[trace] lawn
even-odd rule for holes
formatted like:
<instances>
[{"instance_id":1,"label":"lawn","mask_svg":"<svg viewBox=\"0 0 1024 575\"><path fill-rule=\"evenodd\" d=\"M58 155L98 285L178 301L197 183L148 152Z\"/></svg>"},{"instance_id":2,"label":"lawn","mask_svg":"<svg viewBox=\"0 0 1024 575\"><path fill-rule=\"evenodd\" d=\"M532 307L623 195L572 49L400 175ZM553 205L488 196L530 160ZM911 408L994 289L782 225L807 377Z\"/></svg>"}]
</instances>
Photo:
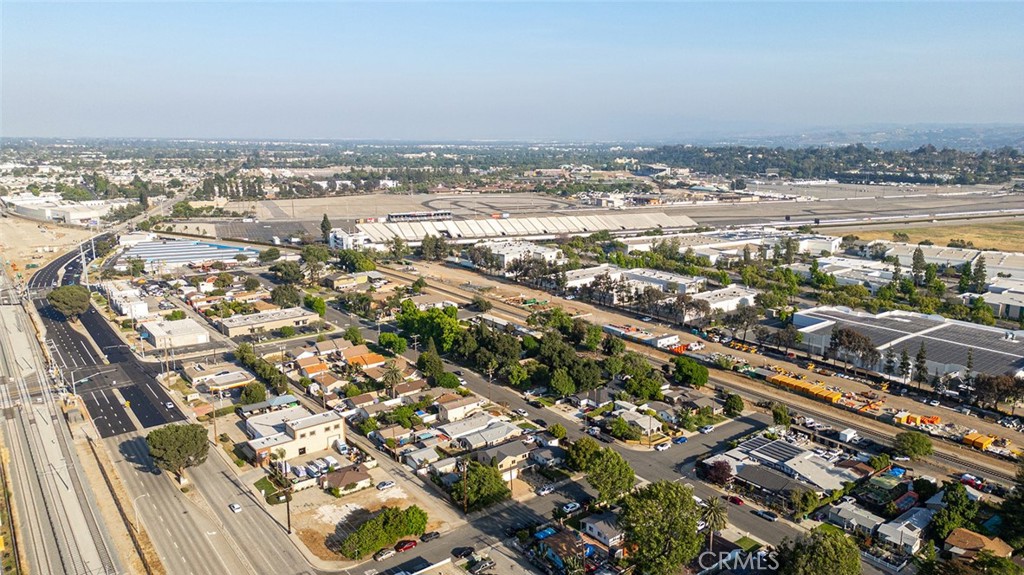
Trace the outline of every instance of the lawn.
<instances>
[{"instance_id":1,"label":"lawn","mask_svg":"<svg viewBox=\"0 0 1024 575\"><path fill-rule=\"evenodd\" d=\"M538 429L538 427L530 422L523 421L516 424L521 428L525 430L533 431Z\"/></svg>"},{"instance_id":2,"label":"lawn","mask_svg":"<svg viewBox=\"0 0 1024 575\"><path fill-rule=\"evenodd\" d=\"M938 246L946 246L951 239L964 240L973 243L976 249L992 249L1008 251L1019 251L1024 241L1024 222L990 222L983 225L953 225L949 226L935 225L924 227L909 227L895 226L889 229L873 229L854 232L861 240L892 240L894 230L908 234L911 245L927 240Z\"/></svg>"},{"instance_id":3,"label":"lawn","mask_svg":"<svg viewBox=\"0 0 1024 575\"><path fill-rule=\"evenodd\" d=\"M756 550L761 547L761 544L747 536L743 536L734 543L748 553Z\"/></svg>"}]
</instances>

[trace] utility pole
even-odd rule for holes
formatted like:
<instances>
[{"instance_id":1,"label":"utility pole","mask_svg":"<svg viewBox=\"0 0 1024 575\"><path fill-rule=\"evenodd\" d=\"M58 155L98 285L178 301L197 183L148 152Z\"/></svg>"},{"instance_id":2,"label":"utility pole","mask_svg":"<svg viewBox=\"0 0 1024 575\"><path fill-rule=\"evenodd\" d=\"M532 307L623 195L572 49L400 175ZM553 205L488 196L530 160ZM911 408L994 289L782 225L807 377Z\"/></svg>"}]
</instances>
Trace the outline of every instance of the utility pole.
<instances>
[{"instance_id":1,"label":"utility pole","mask_svg":"<svg viewBox=\"0 0 1024 575\"><path fill-rule=\"evenodd\" d=\"M292 488L288 487L285 491L286 503L287 527L287 533L292 534L291 520L290 507Z\"/></svg>"},{"instance_id":2,"label":"utility pole","mask_svg":"<svg viewBox=\"0 0 1024 575\"><path fill-rule=\"evenodd\" d=\"M468 515L468 469L469 463L463 458L463 475L462 479L463 483L463 501L464 513Z\"/></svg>"},{"instance_id":3,"label":"utility pole","mask_svg":"<svg viewBox=\"0 0 1024 575\"><path fill-rule=\"evenodd\" d=\"M419 334L414 334L409 337L413 340L414 351L418 351L418 346ZM378 340L379 338L379 333L378 335Z\"/></svg>"}]
</instances>

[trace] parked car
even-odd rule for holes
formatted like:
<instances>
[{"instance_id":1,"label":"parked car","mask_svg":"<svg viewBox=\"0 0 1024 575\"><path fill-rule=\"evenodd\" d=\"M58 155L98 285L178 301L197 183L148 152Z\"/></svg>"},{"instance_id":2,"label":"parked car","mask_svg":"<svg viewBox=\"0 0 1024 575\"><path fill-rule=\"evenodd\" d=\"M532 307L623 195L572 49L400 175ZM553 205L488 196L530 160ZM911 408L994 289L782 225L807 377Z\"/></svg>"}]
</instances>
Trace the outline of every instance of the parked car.
<instances>
[{"instance_id":1,"label":"parked car","mask_svg":"<svg viewBox=\"0 0 1024 575\"><path fill-rule=\"evenodd\" d=\"M543 408L544 404L538 400L531 400L527 402L531 407L538 408Z\"/></svg>"},{"instance_id":2,"label":"parked car","mask_svg":"<svg viewBox=\"0 0 1024 575\"><path fill-rule=\"evenodd\" d=\"M562 506L562 511L567 514L570 514L577 511L581 508L580 504L576 502L570 502Z\"/></svg>"},{"instance_id":3,"label":"parked car","mask_svg":"<svg viewBox=\"0 0 1024 575\"><path fill-rule=\"evenodd\" d=\"M470 546L471 547L462 547L456 548L452 550L452 555L458 559L462 559L470 557L474 552L474 548Z\"/></svg>"},{"instance_id":4,"label":"parked car","mask_svg":"<svg viewBox=\"0 0 1024 575\"><path fill-rule=\"evenodd\" d=\"M601 430L599 427L595 426L591 426L586 429L586 434L597 437L596 436L600 435Z\"/></svg>"},{"instance_id":5,"label":"parked car","mask_svg":"<svg viewBox=\"0 0 1024 575\"><path fill-rule=\"evenodd\" d=\"M396 551L391 548L380 549L372 558L376 561L382 561L390 558L396 555Z\"/></svg>"},{"instance_id":6,"label":"parked car","mask_svg":"<svg viewBox=\"0 0 1024 575\"><path fill-rule=\"evenodd\" d=\"M461 377L464 376L464 372L461 370L455 370L451 373L453 373L457 376Z\"/></svg>"},{"instance_id":7,"label":"parked car","mask_svg":"<svg viewBox=\"0 0 1024 575\"><path fill-rule=\"evenodd\" d=\"M764 510L757 510L753 513L757 516L772 522L776 522L779 518L777 514L773 512Z\"/></svg>"},{"instance_id":8,"label":"parked car","mask_svg":"<svg viewBox=\"0 0 1024 575\"><path fill-rule=\"evenodd\" d=\"M680 436L673 439L671 443L678 444L682 444L687 442L688 440L689 439L685 436Z\"/></svg>"},{"instance_id":9,"label":"parked car","mask_svg":"<svg viewBox=\"0 0 1024 575\"><path fill-rule=\"evenodd\" d=\"M933 407L938 407L941 405L940 401L936 400L932 400L928 402L928 406L929 405Z\"/></svg>"},{"instance_id":10,"label":"parked car","mask_svg":"<svg viewBox=\"0 0 1024 575\"><path fill-rule=\"evenodd\" d=\"M661 443L657 445L656 444L655 449L657 451L665 451L669 449L670 445L670 443Z\"/></svg>"},{"instance_id":11,"label":"parked car","mask_svg":"<svg viewBox=\"0 0 1024 575\"><path fill-rule=\"evenodd\" d=\"M441 534L437 531L433 531L425 533L421 536L420 540L425 543L432 541L439 538Z\"/></svg>"},{"instance_id":12,"label":"parked car","mask_svg":"<svg viewBox=\"0 0 1024 575\"><path fill-rule=\"evenodd\" d=\"M698 429L698 431L702 434L708 434L714 431L714 426L710 425L706 425Z\"/></svg>"},{"instance_id":13,"label":"parked car","mask_svg":"<svg viewBox=\"0 0 1024 575\"><path fill-rule=\"evenodd\" d=\"M536 440L536 439L535 435L531 434L526 434L522 440L522 443L529 445L529 444L533 444Z\"/></svg>"},{"instance_id":14,"label":"parked car","mask_svg":"<svg viewBox=\"0 0 1024 575\"><path fill-rule=\"evenodd\" d=\"M554 486L550 485L545 485L539 488L538 488L536 492L538 496L544 496L549 494L554 491Z\"/></svg>"},{"instance_id":15,"label":"parked car","mask_svg":"<svg viewBox=\"0 0 1024 575\"><path fill-rule=\"evenodd\" d=\"M641 318L641 321L648 322L652 322L653 320L653 318L649 316L645 316Z\"/></svg>"},{"instance_id":16,"label":"parked car","mask_svg":"<svg viewBox=\"0 0 1024 575\"><path fill-rule=\"evenodd\" d=\"M520 416L520 417L527 418L529 415L527 411L525 409L519 408L514 411L514 413Z\"/></svg>"},{"instance_id":17,"label":"parked car","mask_svg":"<svg viewBox=\"0 0 1024 575\"><path fill-rule=\"evenodd\" d=\"M496 565L494 561L490 559L483 559L475 564L468 572L472 575L478 575L486 571L495 567Z\"/></svg>"},{"instance_id":18,"label":"parked car","mask_svg":"<svg viewBox=\"0 0 1024 575\"><path fill-rule=\"evenodd\" d=\"M728 496L727 500L731 503L737 505L744 505L744 502L739 496L733 495L729 496Z\"/></svg>"},{"instance_id":19,"label":"parked car","mask_svg":"<svg viewBox=\"0 0 1024 575\"><path fill-rule=\"evenodd\" d=\"M240 505L237 503L232 503L227 507L234 513L240 513L242 509Z\"/></svg>"},{"instance_id":20,"label":"parked car","mask_svg":"<svg viewBox=\"0 0 1024 575\"><path fill-rule=\"evenodd\" d=\"M403 552L408 551L414 549L417 545L417 541L413 540L403 540L398 542L395 546L395 552Z\"/></svg>"},{"instance_id":21,"label":"parked car","mask_svg":"<svg viewBox=\"0 0 1024 575\"><path fill-rule=\"evenodd\" d=\"M377 490L384 491L392 488L396 486L395 482L391 480L387 480L381 482L376 485Z\"/></svg>"}]
</instances>

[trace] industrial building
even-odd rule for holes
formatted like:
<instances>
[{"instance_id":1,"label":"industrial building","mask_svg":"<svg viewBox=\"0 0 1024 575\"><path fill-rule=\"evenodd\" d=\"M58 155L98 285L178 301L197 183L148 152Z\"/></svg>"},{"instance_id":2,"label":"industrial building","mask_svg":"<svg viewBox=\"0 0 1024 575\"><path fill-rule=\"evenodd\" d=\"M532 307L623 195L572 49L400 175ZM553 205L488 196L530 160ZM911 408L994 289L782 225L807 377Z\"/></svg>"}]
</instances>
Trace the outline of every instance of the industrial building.
<instances>
[{"instance_id":1,"label":"industrial building","mask_svg":"<svg viewBox=\"0 0 1024 575\"><path fill-rule=\"evenodd\" d=\"M692 294L700 290L706 283L706 278L694 276L689 276L647 268L640 268L624 269L611 264L602 264L595 266L565 272L565 289L576 289L590 285L599 277L607 275L609 280L624 283L630 292L641 292L649 287L657 289L671 295L683 294L688 293ZM613 303L617 303L620 295L618 289L611 294Z\"/></svg>"},{"instance_id":2,"label":"industrial building","mask_svg":"<svg viewBox=\"0 0 1024 575\"><path fill-rule=\"evenodd\" d=\"M513 263L517 261L538 260L553 265L559 265L565 263L566 259L561 249L536 244L520 240L508 240L504 241L487 241L479 243L475 246L487 249L496 257L498 270L505 270ZM457 263L470 267L474 267L470 260L460 259Z\"/></svg>"},{"instance_id":3,"label":"industrial building","mask_svg":"<svg viewBox=\"0 0 1024 575\"><path fill-rule=\"evenodd\" d=\"M126 262L134 259L143 260L147 272L164 273L173 269L220 262L233 265L238 263L239 256L252 261L258 258L259 252L251 248L230 246L194 240L161 239L161 240L140 242L126 249L119 258L118 267L126 267Z\"/></svg>"},{"instance_id":4,"label":"industrial building","mask_svg":"<svg viewBox=\"0 0 1024 575\"><path fill-rule=\"evenodd\" d=\"M876 260L872 260L837 257L824 257L818 259L818 272L833 276L838 286L857 285L862 285L868 288L871 293L875 293L880 288L891 283L893 277L892 264ZM810 278L811 272L811 266L807 264L798 263L787 266L803 278Z\"/></svg>"},{"instance_id":5,"label":"industrial building","mask_svg":"<svg viewBox=\"0 0 1024 575\"><path fill-rule=\"evenodd\" d=\"M348 249L365 248L384 250L387 242L398 237L413 246L418 246L426 235L438 236L457 244L471 244L481 240L498 239L546 240L564 236L585 236L600 231L608 231L613 234L622 235L636 234L655 229L667 231L675 231L696 227L696 223L686 216L644 212L540 217L476 219L442 221L379 222L356 224L356 229L351 231L338 228L332 230L329 240L331 247Z\"/></svg>"},{"instance_id":6,"label":"industrial building","mask_svg":"<svg viewBox=\"0 0 1024 575\"><path fill-rule=\"evenodd\" d=\"M185 367L182 371L185 379L198 389L211 393L216 393L244 386L256 379L254 375L243 367L230 363L211 363L197 362Z\"/></svg>"},{"instance_id":7,"label":"industrial building","mask_svg":"<svg viewBox=\"0 0 1024 575\"><path fill-rule=\"evenodd\" d=\"M926 350L928 371L942 374L965 371L969 349L972 354L974 372L993 374L1024 374L1024 330L1008 330L945 318L941 316L902 311L892 311L876 314L855 311L839 306L814 308L797 312L792 320L803 334L802 347L812 353L821 355L828 347L833 327L849 328L869 337L884 359L885 351L891 347L899 354L905 349L912 358L923 344ZM861 365L859 358L851 356L845 360L854 365ZM878 371L882 365L860 366Z\"/></svg>"},{"instance_id":8,"label":"industrial building","mask_svg":"<svg viewBox=\"0 0 1024 575\"><path fill-rule=\"evenodd\" d=\"M112 310L119 315L132 319L142 319L149 315L148 303L143 299L141 289L127 281L119 280L118 281L104 282L101 287Z\"/></svg>"},{"instance_id":9,"label":"industrial building","mask_svg":"<svg viewBox=\"0 0 1024 575\"><path fill-rule=\"evenodd\" d=\"M210 335L207 329L193 319L187 318L173 321L161 320L142 322L139 326L141 337L146 340L157 349L169 349L209 343Z\"/></svg>"},{"instance_id":10,"label":"industrial building","mask_svg":"<svg viewBox=\"0 0 1024 575\"><path fill-rule=\"evenodd\" d=\"M755 298L759 292L757 290L734 284L717 290L707 291L693 294L694 300L700 300L707 301L712 310L718 310L724 313L728 313L734 311L742 305L751 306L755 305Z\"/></svg>"},{"instance_id":11,"label":"industrial building","mask_svg":"<svg viewBox=\"0 0 1024 575\"><path fill-rule=\"evenodd\" d=\"M78 202L66 201L57 193L46 193L37 196L28 192L14 195L0 197L6 208L16 214L30 219L59 222L70 224L98 226L102 218L114 208L136 203L135 200L90 200Z\"/></svg>"},{"instance_id":12,"label":"industrial building","mask_svg":"<svg viewBox=\"0 0 1024 575\"><path fill-rule=\"evenodd\" d=\"M288 308L264 311L252 314L236 315L220 320L220 331L229 337L234 337L248 335L261 330L268 332L287 326L296 327L302 327L320 319L318 314L309 310L299 307Z\"/></svg>"}]
</instances>

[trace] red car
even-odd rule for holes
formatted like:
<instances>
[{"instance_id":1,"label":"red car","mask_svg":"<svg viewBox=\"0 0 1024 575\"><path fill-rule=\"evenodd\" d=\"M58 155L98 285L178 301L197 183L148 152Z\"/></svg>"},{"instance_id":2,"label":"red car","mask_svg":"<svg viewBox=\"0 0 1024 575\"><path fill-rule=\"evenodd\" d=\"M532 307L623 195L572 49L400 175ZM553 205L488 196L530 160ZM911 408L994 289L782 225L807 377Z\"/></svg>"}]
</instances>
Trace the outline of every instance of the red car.
<instances>
[{"instance_id":1,"label":"red car","mask_svg":"<svg viewBox=\"0 0 1024 575\"><path fill-rule=\"evenodd\" d=\"M414 540L404 540L398 542L395 546L395 550L398 552L403 552L411 550L417 546L417 542Z\"/></svg>"},{"instance_id":2,"label":"red car","mask_svg":"<svg viewBox=\"0 0 1024 575\"><path fill-rule=\"evenodd\" d=\"M734 495L728 497L728 501L736 505L743 505L744 501L739 497Z\"/></svg>"}]
</instances>

